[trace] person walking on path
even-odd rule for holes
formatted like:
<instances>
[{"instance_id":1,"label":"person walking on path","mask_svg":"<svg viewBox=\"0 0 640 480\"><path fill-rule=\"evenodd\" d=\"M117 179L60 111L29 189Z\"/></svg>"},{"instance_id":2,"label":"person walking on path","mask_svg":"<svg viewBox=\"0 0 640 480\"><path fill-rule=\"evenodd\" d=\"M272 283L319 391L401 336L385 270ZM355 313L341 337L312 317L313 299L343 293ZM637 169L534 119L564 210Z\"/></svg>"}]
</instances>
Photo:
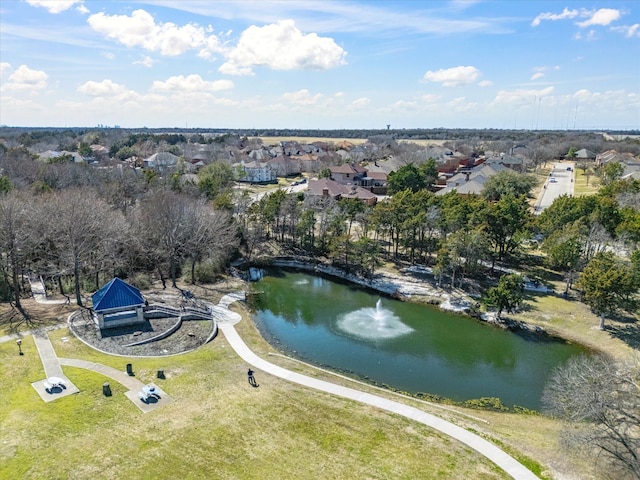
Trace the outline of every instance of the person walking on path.
<instances>
[{"instance_id":1,"label":"person walking on path","mask_svg":"<svg viewBox=\"0 0 640 480\"><path fill-rule=\"evenodd\" d=\"M252 371L249 367L248 372L248 380L249 384L255 388L256 388L260 385L257 384L255 379L253 369Z\"/></svg>"}]
</instances>

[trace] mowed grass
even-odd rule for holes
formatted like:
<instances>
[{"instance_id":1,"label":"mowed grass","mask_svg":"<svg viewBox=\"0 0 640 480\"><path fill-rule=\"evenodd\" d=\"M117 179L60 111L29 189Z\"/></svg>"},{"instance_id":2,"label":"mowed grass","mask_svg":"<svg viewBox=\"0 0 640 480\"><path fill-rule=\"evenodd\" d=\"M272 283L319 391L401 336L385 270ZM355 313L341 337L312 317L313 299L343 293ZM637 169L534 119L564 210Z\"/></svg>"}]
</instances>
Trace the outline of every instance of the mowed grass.
<instances>
[{"instance_id":1,"label":"mowed grass","mask_svg":"<svg viewBox=\"0 0 640 480\"><path fill-rule=\"evenodd\" d=\"M258 371L256 375L260 388L254 389L247 384L245 365L221 336L195 352L172 357L136 359L101 354L84 345L63 328L49 333L58 356L87 359L124 370L126 363L132 363L137 377L144 382L156 381L175 401L145 415L125 395L123 386L98 374L78 368L63 367L64 372L81 392L44 404L30 383L44 378L44 371L31 336L23 339L24 356L18 356L15 342L0 343L0 355L3 367L0 374L2 405L0 414L0 478L43 479L56 478L93 479L150 478L283 479L368 478L372 479L459 478L501 479L509 477L493 464L470 449L415 422L365 406L294 385ZM242 336L262 355L267 355L269 347L261 341L255 328L246 318L238 326ZM113 397L102 396L102 384L110 381ZM155 379L157 368L164 368L166 380Z\"/></svg>"},{"instance_id":2,"label":"mowed grass","mask_svg":"<svg viewBox=\"0 0 640 480\"><path fill-rule=\"evenodd\" d=\"M463 445L416 422L366 406L307 389L257 371L258 389L249 386L246 377L247 366L234 352L221 334L211 343L193 352L178 356L140 359L105 355L82 344L65 327L48 333L59 357L83 358L124 371L127 363L132 363L138 380L158 383L175 401L145 415L124 395L125 387L101 375L77 368L63 367L64 373L80 388L80 393L45 404L30 384L45 377L32 337L25 335L22 346L25 356L18 356L15 342L0 343L2 365L0 399L0 478L217 478L225 479L352 478L388 479L443 478L509 478L495 465ZM267 360L294 371L385 396L410 404L475 432L500 446L543 478L597 478L589 452L566 452L558 441L563 424L545 416L472 410L450 405L433 405L353 382L272 353L274 349L263 340L242 305L231 306L245 317L236 327L251 349ZM621 356L631 348L609 331L597 331L597 319L584 305L558 297L530 295L520 319L543 326L551 331ZM70 306L41 306L53 309L48 322L66 319ZM197 295L218 299L222 292L203 288ZM107 398L102 395L102 384L109 380L114 396ZM165 369L166 380L155 379L157 369ZM9 309L0 304L0 320ZM623 323L610 321L612 327Z\"/></svg>"},{"instance_id":3,"label":"mowed grass","mask_svg":"<svg viewBox=\"0 0 640 480\"><path fill-rule=\"evenodd\" d=\"M599 189L599 179L596 175L592 174L588 176L584 174L582 170L576 168L574 174L574 195L577 196L592 195L597 193Z\"/></svg>"},{"instance_id":4,"label":"mowed grass","mask_svg":"<svg viewBox=\"0 0 640 480\"><path fill-rule=\"evenodd\" d=\"M558 295L529 293L527 297L525 307L521 313L507 315L510 317L530 324L542 326L547 332L568 340L576 342L596 350L604 352L618 359L624 359L638 350L640 343L640 317L627 315L606 318L604 331L599 329L599 317L590 311L590 307L574 298L565 299ZM562 292L564 288L564 283L558 281L554 286L556 292Z\"/></svg>"}]
</instances>

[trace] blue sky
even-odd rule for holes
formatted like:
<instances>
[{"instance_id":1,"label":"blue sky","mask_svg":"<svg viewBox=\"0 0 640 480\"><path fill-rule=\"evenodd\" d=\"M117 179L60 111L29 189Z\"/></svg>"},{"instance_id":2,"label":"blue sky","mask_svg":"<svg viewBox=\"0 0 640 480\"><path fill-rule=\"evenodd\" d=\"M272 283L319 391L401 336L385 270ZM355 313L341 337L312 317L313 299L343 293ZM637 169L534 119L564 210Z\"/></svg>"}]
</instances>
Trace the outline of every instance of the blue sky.
<instances>
[{"instance_id":1,"label":"blue sky","mask_svg":"<svg viewBox=\"0 0 640 480\"><path fill-rule=\"evenodd\" d=\"M88 126L223 128L301 128L305 129L396 128L640 129L640 1L410 1L302 1L143 1L1 0L0 5L0 124L14 126Z\"/></svg>"}]
</instances>

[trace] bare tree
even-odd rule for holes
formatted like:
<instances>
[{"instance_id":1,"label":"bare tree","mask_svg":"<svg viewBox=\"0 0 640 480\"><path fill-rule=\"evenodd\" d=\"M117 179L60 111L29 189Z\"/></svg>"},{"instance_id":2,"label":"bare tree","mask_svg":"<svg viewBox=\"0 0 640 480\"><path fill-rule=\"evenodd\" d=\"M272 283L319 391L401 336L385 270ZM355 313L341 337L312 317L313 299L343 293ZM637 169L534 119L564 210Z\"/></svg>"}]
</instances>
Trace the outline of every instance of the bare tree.
<instances>
[{"instance_id":1,"label":"bare tree","mask_svg":"<svg viewBox=\"0 0 640 480\"><path fill-rule=\"evenodd\" d=\"M185 247L186 255L191 264L191 283L196 284L195 271L196 264L206 259L219 261L225 260L228 256L239 244L238 229L229 212L221 210L216 210L203 200L191 204L191 213L193 217L190 234Z\"/></svg>"},{"instance_id":2,"label":"bare tree","mask_svg":"<svg viewBox=\"0 0 640 480\"><path fill-rule=\"evenodd\" d=\"M0 264L11 287L13 299L13 304L23 317L28 320L29 316L23 307L20 300L21 294L21 275L28 249L30 209L30 203L22 192L14 190L5 195L0 195Z\"/></svg>"},{"instance_id":3,"label":"bare tree","mask_svg":"<svg viewBox=\"0 0 640 480\"><path fill-rule=\"evenodd\" d=\"M49 261L51 268L59 274L68 273L73 275L76 301L79 306L83 305L81 293L81 278L86 268L95 265L108 249L108 246L117 241L116 236L119 222L114 220L115 211L92 191L85 189L70 189L39 197L41 247L43 246L42 256Z\"/></svg>"},{"instance_id":4,"label":"bare tree","mask_svg":"<svg viewBox=\"0 0 640 480\"><path fill-rule=\"evenodd\" d=\"M162 278L164 274L161 267L164 262L168 267L172 286L177 287L176 282L183 261L191 259L192 280L194 280L195 265L205 258L212 258L227 253L237 245L237 230L233 225L228 213L211 209L204 199L196 199L165 189L159 189L151 193L141 205L138 215L139 224L145 238L147 251L154 257Z\"/></svg>"},{"instance_id":5,"label":"bare tree","mask_svg":"<svg viewBox=\"0 0 640 480\"><path fill-rule=\"evenodd\" d=\"M543 397L543 403L548 413L567 422L567 427L563 432L563 442L568 447L584 448L585 445L594 449L607 465L600 473L618 479L629 478L640 479L640 364L637 357L623 364L616 363L608 357L600 356L581 356L570 359L567 364L556 369L545 389Z\"/></svg>"}]
</instances>

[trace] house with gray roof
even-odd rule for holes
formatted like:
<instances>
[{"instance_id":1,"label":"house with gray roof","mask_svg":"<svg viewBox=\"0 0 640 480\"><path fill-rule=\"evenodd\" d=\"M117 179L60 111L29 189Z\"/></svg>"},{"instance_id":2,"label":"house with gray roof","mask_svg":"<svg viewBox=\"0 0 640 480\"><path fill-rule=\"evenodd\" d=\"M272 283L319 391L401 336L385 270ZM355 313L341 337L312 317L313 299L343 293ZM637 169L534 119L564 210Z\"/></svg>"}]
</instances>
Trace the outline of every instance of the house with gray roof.
<instances>
[{"instance_id":1,"label":"house with gray roof","mask_svg":"<svg viewBox=\"0 0 640 480\"><path fill-rule=\"evenodd\" d=\"M586 149L582 148L584 149L577 150L575 154L575 159L578 160L593 160L596 158L596 154L590 150Z\"/></svg>"},{"instance_id":2,"label":"house with gray roof","mask_svg":"<svg viewBox=\"0 0 640 480\"><path fill-rule=\"evenodd\" d=\"M143 164L145 168L150 168L162 173L174 169L178 165L179 157L169 152L158 152L143 160Z\"/></svg>"},{"instance_id":3,"label":"house with gray roof","mask_svg":"<svg viewBox=\"0 0 640 480\"><path fill-rule=\"evenodd\" d=\"M266 160L265 163L269 165L275 172L276 176L285 177L289 176L298 175L301 173L300 162L292 157L281 154L273 158Z\"/></svg>"},{"instance_id":4,"label":"house with gray roof","mask_svg":"<svg viewBox=\"0 0 640 480\"><path fill-rule=\"evenodd\" d=\"M499 164L493 164L487 165L485 164L481 167L473 170L460 172L448 179L446 183L446 187L436 192L436 195L443 195L454 190L461 194L481 194L487 179L499 172L507 168Z\"/></svg>"}]
</instances>

